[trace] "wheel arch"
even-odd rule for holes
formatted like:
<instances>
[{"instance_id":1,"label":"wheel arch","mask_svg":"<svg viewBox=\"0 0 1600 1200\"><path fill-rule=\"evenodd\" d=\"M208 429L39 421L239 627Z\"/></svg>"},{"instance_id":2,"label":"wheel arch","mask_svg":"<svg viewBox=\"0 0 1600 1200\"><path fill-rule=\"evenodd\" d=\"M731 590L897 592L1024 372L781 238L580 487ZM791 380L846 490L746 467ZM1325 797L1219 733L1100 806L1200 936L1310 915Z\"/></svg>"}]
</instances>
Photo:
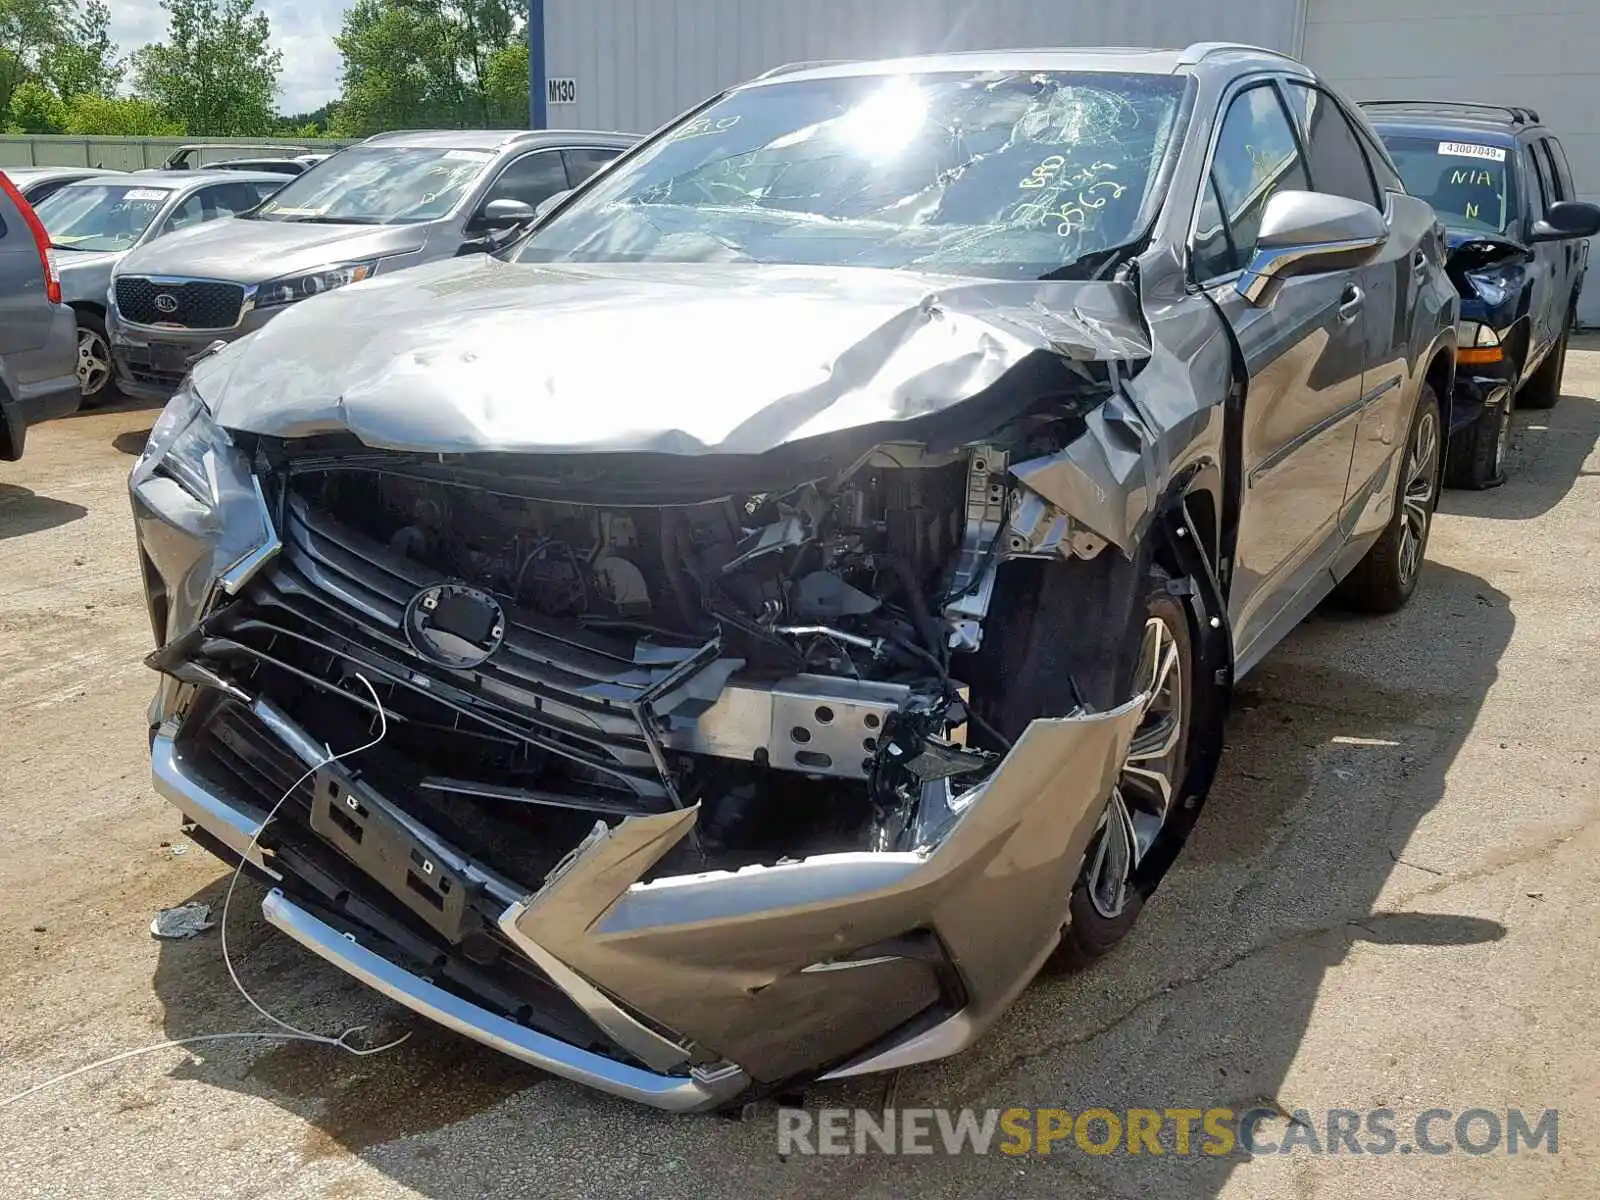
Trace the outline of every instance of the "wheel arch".
<instances>
[{"instance_id":1,"label":"wheel arch","mask_svg":"<svg viewBox=\"0 0 1600 1200\"><path fill-rule=\"evenodd\" d=\"M1435 343L1423 375L1423 382L1432 387L1440 410L1441 438L1448 443L1449 433L1453 426L1454 384L1456 368L1456 358L1454 345L1441 339ZM1448 458L1448 444L1441 448L1438 485L1443 486L1445 464Z\"/></svg>"}]
</instances>

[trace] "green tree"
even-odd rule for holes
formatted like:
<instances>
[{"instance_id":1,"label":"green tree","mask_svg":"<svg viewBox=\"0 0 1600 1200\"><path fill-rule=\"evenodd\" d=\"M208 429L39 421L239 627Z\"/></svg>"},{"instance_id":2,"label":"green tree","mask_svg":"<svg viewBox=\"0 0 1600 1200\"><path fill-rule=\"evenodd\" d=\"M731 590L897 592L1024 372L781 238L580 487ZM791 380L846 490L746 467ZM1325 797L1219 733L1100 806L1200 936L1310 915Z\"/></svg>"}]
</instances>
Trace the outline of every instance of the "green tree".
<instances>
[{"instance_id":1,"label":"green tree","mask_svg":"<svg viewBox=\"0 0 1600 1200\"><path fill-rule=\"evenodd\" d=\"M8 119L13 95L20 86L37 74L41 59L53 47L60 43L68 27L69 0L0 0L0 125Z\"/></svg>"},{"instance_id":2,"label":"green tree","mask_svg":"<svg viewBox=\"0 0 1600 1200\"><path fill-rule=\"evenodd\" d=\"M110 97L116 94L124 64L110 35L110 9L102 0L86 0L82 7L74 9L67 17L62 35L43 57L40 65L43 78L64 102L81 95Z\"/></svg>"},{"instance_id":3,"label":"green tree","mask_svg":"<svg viewBox=\"0 0 1600 1200\"><path fill-rule=\"evenodd\" d=\"M15 88L11 96L9 119L4 127L6 132L18 134L58 134L65 131L66 107L51 89L35 79L27 79Z\"/></svg>"},{"instance_id":4,"label":"green tree","mask_svg":"<svg viewBox=\"0 0 1600 1200\"><path fill-rule=\"evenodd\" d=\"M266 14L255 11L254 0L161 0L169 16L168 41L139 49L133 56L136 93L158 105L168 119L183 124L191 136L259 136L270 132L275 119L274 97L283 55L270 47L271 26Z\"/></svg>"},{"instance_id":5,"label":"green tree","mask_svg":"<svg viewBox=\"0 0 1600 1200\"><path fill-rule=\"evenodd\" d=\"M520 40L495 52L489 60L485 77L486 90L489 101L491 127L521 128L528 123L530 108L529 50L525 40Z\"/></svg>"},{"instance_id":6,"label":"green tree","mask_svg":"<svg viewBox=\"0 0 1600 1200\"><path fill-rule=\"evenodd\" d=\"M65 133L81 136L131 137L185 137L188 131L182 123L170 119L152 102L135 97L111 98L86 93L76 96L66 105Z\"/></svg>"},{"instance_id":7,"label":"green tree","mask_svg":"<svg viewBox=\"0 0 1600 1200\"><path fill-rule=\"evenodd\" d=\"M524 40L524 5L514 0L359 0L346 14L338 45L344 57L343 91L330 132L352 138L398 127L460 128L526 124L527 62ZM521 79L514 80L519 46Z\"/></svg>"}]
</instances>

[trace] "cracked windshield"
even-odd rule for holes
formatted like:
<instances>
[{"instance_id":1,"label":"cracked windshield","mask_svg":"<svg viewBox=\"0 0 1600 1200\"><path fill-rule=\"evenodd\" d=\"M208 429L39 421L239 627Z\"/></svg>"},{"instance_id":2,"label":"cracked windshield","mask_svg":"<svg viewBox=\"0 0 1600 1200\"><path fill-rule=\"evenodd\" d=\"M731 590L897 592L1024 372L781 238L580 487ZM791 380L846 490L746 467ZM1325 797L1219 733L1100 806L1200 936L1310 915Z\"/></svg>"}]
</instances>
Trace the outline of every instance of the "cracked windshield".
<instances>
[{"instance_id":1,"label":"cracked windshield","mask_svg":"<svg viewBox=\"0 0 1600 1200\"><path fill-rule=\"evenodd\" d=\"M492 159L490 152L471 149L360 146L346 149L289 183L253 214L253 219L310 223L374 225L420 223L446 216L460 201Z\"/></svg>"},{"instance_id":2,"label":"cracked windshield","mask_svg":"<svg viewBox=\"0 0 1600 1200\"><path fill-rule=\"evenodd\" d=\"M1081 72L839 78L764 85L736 92L702 111L606 178L520 246L518 261L725 261L918 269L1010 278L1086 275L1142 232L1144 207L1171 141L1185 83L1165 76Z\"/></svg>"}]
</instances>

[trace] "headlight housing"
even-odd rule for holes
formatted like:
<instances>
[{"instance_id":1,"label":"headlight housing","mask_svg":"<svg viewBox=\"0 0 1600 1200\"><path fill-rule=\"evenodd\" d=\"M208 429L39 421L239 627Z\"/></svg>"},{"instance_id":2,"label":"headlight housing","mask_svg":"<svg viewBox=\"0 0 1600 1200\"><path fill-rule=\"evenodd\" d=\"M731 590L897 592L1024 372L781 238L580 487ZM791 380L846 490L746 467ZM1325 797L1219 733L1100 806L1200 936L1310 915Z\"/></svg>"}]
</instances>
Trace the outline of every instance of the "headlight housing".
<instances>
[{"instance_id":1,"label":"headlight housing","mask_svg":"<svg viewBox=\"0 0 1600 1200\"><path fill-rule=\"evenodd\" d=\"M191 380L186 380L162 411L132 472L131 483L135 487L158 474L170 478L192 496L210 508L218 502L217 454L231 450L232 444L226 433L215 422L195 391Z\"/></svg>"},{"instance_id":2,"label":"headlight housing","mask_svg":"<svg viewBox=\"0 0 1600 1200\"><path fill-rule=\"evenodd\" d=\"M1458 365L1485 365L1501 363L1504 358L1504 349L1496 332L1488 325L1470 320L1462 320L1457 326Z\"/></svg>"},{"instance_id":3,"label":"headlight housing","mask_svg":"<svg viewBox=\"0 0 1600 1200\"><path fill-rule=\"evenodd\" d=\"M376 260L328 266L309 272L279 278L260 285L256 291L255 308L260 309L278 307L298 302L337 288L367 279L376 272Z\"/></svg>"},{"instance_id":4,"label":"headlight housing","mask_svg":"<svg viewBox=\"0 0 1600 1200\"><path fill-rule=\"evenodd\" d=\"M1467 272L1467 278L1476 294L1483 302L1491 307L1498 307L1506 302L1510 292L1503 278L1496 272Z\"/></svg>"}]
</instances>

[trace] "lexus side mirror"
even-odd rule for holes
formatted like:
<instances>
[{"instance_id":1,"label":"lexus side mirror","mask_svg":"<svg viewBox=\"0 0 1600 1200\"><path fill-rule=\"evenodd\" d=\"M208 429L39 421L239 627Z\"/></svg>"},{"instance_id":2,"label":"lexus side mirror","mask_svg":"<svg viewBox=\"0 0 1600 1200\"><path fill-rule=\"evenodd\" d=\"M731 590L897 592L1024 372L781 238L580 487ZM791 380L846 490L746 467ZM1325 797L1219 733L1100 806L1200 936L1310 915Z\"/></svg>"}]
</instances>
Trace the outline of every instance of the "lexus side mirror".
<instances>
[{"instance_id":1,"label":"lexus side mirror","mask_svg":"<svg viewBox=\"0 0 1600 1200\"><path fill-rule=\"evenodd\" d=\"M566 189L553 194L538 204L534 211L536 218L542 219L569 196L571 195L572 189Z\"/></svg>"},{"instance_id":2,"label":"lexus side mirror","mask_svg":"<svg viewBox=\"0 0 1600 1200\"><path fill-rule=\"evenodd\" d=\"M1253 258L1237 282L1236 291L1253 305L1264 302L1274 282L1296 276L1363 266L1388 239L1388 228L1381 213L1370 204L1331 194L1286 190L1271 196L1263 214Z\"/></svg>"},{"instance_id":3,"label":"lexus side mirror","mask_svg":"<svg viewBox=\"0 0 1600 1200\"><path fill-rule=\"evenodd\" d=\"M503 198L490 201L484 208L476 223L479 228L498 231L513 228L531 221L535 219L536 211L534 207L520 200Z\"/></svg>"},{"instance_id":4,"label":"lexus side mirror","mask_svg":"<svg viewBox=\"0 0 1600 1200\"><path fill-rule=\"evenodd\" d=\"M1550 206L1544 218L1534 222L1528 239L1530 243L1587 238L1600 232L1600 206L1591 203L1576 201L1558 201Z\"/></svg>"}]
</instances>

